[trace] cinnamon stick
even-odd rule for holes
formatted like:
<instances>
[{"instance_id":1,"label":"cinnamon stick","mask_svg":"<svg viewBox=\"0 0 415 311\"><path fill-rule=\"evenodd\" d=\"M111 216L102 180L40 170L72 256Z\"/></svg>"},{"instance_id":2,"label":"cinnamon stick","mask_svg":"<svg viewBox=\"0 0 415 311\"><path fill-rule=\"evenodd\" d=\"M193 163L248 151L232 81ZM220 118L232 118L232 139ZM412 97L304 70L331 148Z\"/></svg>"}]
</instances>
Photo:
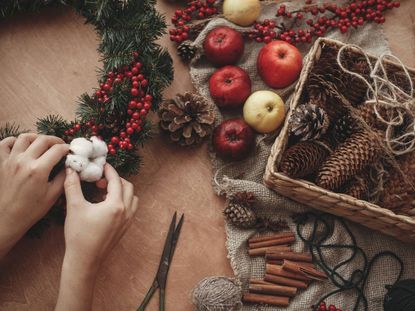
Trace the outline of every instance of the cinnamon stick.
<instances>
[{"instance_id":1,"label":"cinnamon stick","mask_svg":"<svg viewBox=\"0 0 415 311\"><path fill-rule=\"evenodd\" d=\"M246 302L264 304L272 305L276 306L287 307L289 304L289 298L287 297L278 296L274 296L258 294L248 293L244 293L243 296L243 301Z\"/></svg>"},{"instance_id":2,"label":"cinnamon stick","mask_svg":"<svg viewBox=\"0 0 415 311\"><path fill-rule=\"evenodd\" d=\"M268 283L273 283L287 286L294 287L301 289L306 289L308 286L308 284L302 281L296 280L290 278L279 276L274 275L270 274L266 274L264 278Z\"/></svg>"},{"instance_id":3,"label":"cinnamon stick","mask_svg":"<svg viewBox=\"0 0 415 311\"><path fill-rule=\"evenodd\" d=\"M272 285L264 284L250 284L249 287L249 291L252 292L262 294L274 295L278 295L292 297L296 295L297 293L297 288L293 287L279 285L271 284Z\"/></svg>"},{"instance_id":4,"label":"cinnamon stick","mask_svg":"<svg viewBox=\"0 0 415 311\"><path fill-rule=\"evenodd\" d=\"M283 260L266 260L266 263L273 265L281 265L283 264Z\"/></svg>"},{"instance_id":5,"label":"cinnamon stick","mask_svg":"<svg viewBox=\"0 0 415 311\"><path fill-rule=\"evenodd\" d=\"M290 244L296 241L296 240L295 236L288 236L286 237L278 238L260 242L252 243L249 244L249 249L253 249L271 246L286 244Z\"/></svg>"},{"instance_id":6,"label":"cinnamon stick","mask_svg":"<svg viewBox=\"0 0 415 311\"><path fill-rule=\"evenodd\" d=\"M266 285L273 285L273 283L269 282L265 281L267 280L254 279L250 279L250 284Z\"/></svg>"},{"instance_id":7,"label":"cinnamon stick","mask_svg":"<svg viewBox=\"0 0 415 311\"><path fill-rule=\"evenodd\" d=\"M281 251L286 252L290 252L291 250L291 248L287 245L281 245L277 246L273 246L267 247L262 248L250 249L248 251L249 256L253 257L254 256L266 256L264 255L268 252L272 252L272 253Z\"/></svg>"},{"instance_id":8,"label":"cinnamon stick","mask_svg":"<svg viewBox=\"0 0 415 311\"><path fill-rule=\"evenodd\" d=\"M279 260L283 259L295 261L310 262L312 262L312 258L311 254L305 253L288 252L280 251L275 251L271 250L266 254L266 258L272 260Z\"/></svg>"},{"instance_id":9,"label":"cinnamon stick","mask_svg":"<svg viewBox=\"0 0 415 311\"><path fill-rule=\"evenodd\" d=\"M319 280L323 280L327 278L327 275L323 272L311 267L308 267L300 265L295 262L287 260L284 260L282 267L284 271L285 270L289 272L297 273L302 274L307 277L311 279Z\"/></svg>"},{"instance_id":10,"label":"cinnamon stick","mask_svg":"<svg viewBox=\"0 0 415 311\"><path fill-rule=\"evenodd\" d=\"M250 238L248 241L248 245L249 244L266 241L271 240L273 240L290 236L295 236L294 233L289 231L290 232L282 232L277 234L266 236L262 236Z\"/></svg>"},{"instance_id":11,"label":"cinnamon stick","mask_svg":"<svg viewBox=\"0 0 415 311\"><path fill-rule=\"evenodd\" d=\"M266 274L270 274L289 278L293 279L307 282L311 280L312 279L306 276L302 273L294 273L283 269L282 266L266 264Z\"/></svg>"}]
</instances>

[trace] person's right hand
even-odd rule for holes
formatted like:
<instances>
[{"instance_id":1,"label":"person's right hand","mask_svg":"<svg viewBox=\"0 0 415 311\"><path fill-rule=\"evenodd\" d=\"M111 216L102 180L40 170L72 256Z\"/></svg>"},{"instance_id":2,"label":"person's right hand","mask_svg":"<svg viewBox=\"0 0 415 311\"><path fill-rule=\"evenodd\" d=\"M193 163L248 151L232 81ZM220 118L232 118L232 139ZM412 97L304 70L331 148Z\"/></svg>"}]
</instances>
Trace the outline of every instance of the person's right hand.
<instances>
[{"instance_id":1,"label":"person's right hand","mask_svg":"<svg viewBox=\"0 0 415 311\"><path fill-rule=\"evenodd\" d=\"M121 178L111 165L106 164L104 168L105 179L107 180L107 193L104 201L96 204L86 201L82 193L80 181L78 174L69 167L66 172L66 177L64 185L67 203L67 213L64 230L65 234L66 249L65 258L76 258L78 262L82 262L87 268L98 267L109 252L117 243L128 227L137 209L138 200L134 193L133 185L127 181Z\"/></svg>"},{"instance_id":2,"label":"person's right hand","mask_svg":"<svg viewBox=\"0 0 415 311\"><path fill-rule=\"evenodd\" d=\"M77 173L69 167L66 171L66 177L64 185L67 203L67 214L64 229L66 247L62 271L59 295L56 310L90 310L93 290L98 269L108 254L118 242L129 226L137 209L138 200L134 193L132 184L121 178L112 166L105 164L104 172L107 183L107 193L104 201L96 204L90 203L84 198L81 188L80 179Z\"/></svg>"}]
</instances>

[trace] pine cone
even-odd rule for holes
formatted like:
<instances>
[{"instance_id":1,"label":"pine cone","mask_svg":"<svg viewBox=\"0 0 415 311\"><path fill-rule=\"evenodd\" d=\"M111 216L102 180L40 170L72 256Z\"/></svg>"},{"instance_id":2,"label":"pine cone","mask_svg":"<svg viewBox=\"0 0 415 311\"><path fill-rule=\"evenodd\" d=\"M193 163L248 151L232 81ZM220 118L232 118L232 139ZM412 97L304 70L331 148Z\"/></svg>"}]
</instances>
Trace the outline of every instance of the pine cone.
<instances>
[{"instance_id":1,"label":"pine cone","mask_svg":"<svg viewBox=\"0 0 415 311\"><path fill-rule=\"evenodd\" d=\"M170 139L182 146L187 146L199 143L211 133L215 118L213 108L203 97L197 94L187 92L184 94L179 94L173 99L167 100L161 103L159 110L160 126L163 130L170 133Z\"/></svg>"},{"instance_id":2,"label":"pine cone","mask_svg":"<svg viewBox=\"0 0 415 311\"><path fill-rule=\"evenodd\" d=\"M349 101L355 107L361 104L366 98L368 87L366 83L361 79L349 74L348 88L345 90L344 95ZM370 69L365 58L360 58L360 59L353 61L351 66L350 71L357 73L363 76L367 81L371 82L370 73Z\"/></svg>"},{"instance_id":3,"label":"pine cone","mask_svg":"<svg viewBox=\"0 0 415 311\"><path fill-rule=\"evenodd\" d=\"M292 178L301 178L311 174L318 170L318 169L329 154L329 149L326 143L317 141L313 141L309 142L300 142L292 146L285 151L279 164L279 170L284 174Z\"/></svg>"},{"instance_id":4,"label":"pine cone","mask_svg":"<svg viewBox=\"0 0 415 311\"><path fill-rule=\"evenodd\" d=\"M183 42L177 47L177 52L183 62L187 63L188 62L194 57L197 51L197 49L190 40L187 40Z\"/></svg>"},{"instance_id":5,"label":"pine cone","mask_svg":"<svg viewBox=\"0 0 415 311\"><path fill-rule=\"evenodd\" d=\"M358 176L351 180L347 186L344 191L344 193L349 195L357 199L362 200L367 200L369 197L369 183L368 176L365 174L361 175L363 176Z\"/></svg>"},{"instance_id":6,"label":"pine cone","mask_svg":"<svg viewBox=\"0 0 415 311\"><path fill-rule=\"evenodd\" d=\"M330 190L337 190L348 181L363 171L366 167L380 156L381 152L378 141L374 136L374 134L364 131L359 131L350 136L344 143L339 145L331 155L325 160L320 169L317 177L316 184L321 187Z\"/></svg>"},{"instance_id":7,"label":"pine cone","mask_svg":"<svg viewBox=\"0 0 415 311\"><path fill-rule=\"evenodd\" d=\"M343 142L359 129L358 123L357 123L356 119L349 114L345 114L345 115L339 118L336 122L333 128L332 132L333 136L337 143L341 143Z\"/></svg>"},{"instance_id":8,"label":"pine cone","mask_svg":"<svg viewBox=\"0 0 415 311\"><path fill-rule=\"evenodd\" d=\"M291 117L290 124L290 131L293 136L301 137L301 141L314 140L319 138L326 133L330 123L328 115L324 110L311 102L304 105L298 106L294 112Z\"/></svg>"},{"instance_id":9,"label":"pine cone","mask_svg":"<svg viewBox=\"0 0 415 311\"><path fill-rule=\"evenodd\" d=\"M379 205L383 207L391 210L398 214L408 214L409 211L415 208L415 154L413 153L403 157L398 161L401 171L407 175L405 179L398 170L394 170L389 177L384 186L384 192L381 197Z\"/></svg>"},{"instance_id":10,"label":"pine cone","mask_svg":"<svg viewBox=\"0 0 415 311\"><path fill-rule=\"evenodd\" d=\"M252 206L255 199L253 192L239 192L230 196L224 211L224 215L228 222L237 227L243 229L247 229L255 227L257 223L257 218L255 214L252 210Z\"/></svg>"}]
</instances>

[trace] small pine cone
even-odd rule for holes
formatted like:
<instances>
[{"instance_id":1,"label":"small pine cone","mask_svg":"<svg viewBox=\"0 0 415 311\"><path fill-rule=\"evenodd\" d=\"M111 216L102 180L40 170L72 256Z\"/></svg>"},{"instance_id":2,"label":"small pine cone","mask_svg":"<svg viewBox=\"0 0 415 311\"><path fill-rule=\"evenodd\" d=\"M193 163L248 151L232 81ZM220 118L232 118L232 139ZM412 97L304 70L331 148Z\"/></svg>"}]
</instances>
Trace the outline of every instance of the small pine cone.
<instances>
[{"instance_id":1,"label":"small pine cone","mask_svg":"<svg viewBox=\"0 0 415 311\"><path fill-rule=\"evenodd\" d=\"M306 142L302 141L292 146L285 151L279 164L279 170L284 174L292 178L301 178L311 174L318 170L321 165L329 154L329 146L324 142L314 141Z\"/></svg>"},{"instance_id":2,"label":"small pine cone","mask_svg":"<svg viewBox=\"0 0 415 311\"><path fill-rule=\"evenodd\" d=\"M338 144L343 142L359 129L356 119L349 114L345 114L345 115L339 118L334 125L332 133L334 138Z\"/></svg>"},{"instance_id":3,"label":"small pine cone","mask_svg":"<svg viewBox=\"0 0 415 311\"><path fill-rule=\"evenodd\" d=\"M385 130L386 128L385 124L381 121L378 118L375 112L374 106L372 103L366 102L359 106L355 112L356 112L356 116L362 118L370 127L374 127L378 129ZM380 116L386 120L388 120L388 112L392 114L392 110L386 108L379 105L377 107L377 112L378 112Z\"/></svg>"},{"instance_id":4,"label":"small pine cone","mask_svg":"<svg viewBox=\"0 0 415 311\"><path fill-rule=\"evenodd\" d=\"M379 147L379 143L374 134L364 131L359 131L350 136L346 141L338 146L334 151L324 162L319 170L316 182L317 185L328 190L336 190L338 189L351 179L362 172L365 168L379 157L381 153L381 148Z\"/></svg>"},{"instance_id":5,"label":"small pine cone","mask_svg":"<svg viewBox=\"0 0 415 311\"><path fill-rule=\"evenodd\" d=\"M196 55L197 49L190 40L187 40L183 42L177 47L177 52L183 62L187 63L188 62Z\"/></svg>"},{"instance_id":6,"label":"small pine cone","mask_svg":"<svg viewBox=\"0 0 415 311\"><path fill-rule=\"evenodd\" d=\"M235 226L239 228L244 229L254 228L257 224L258 219L252 209L252 205L254 201L254 197L253 193L249 192L238 192L230 197L224 210L224 215L228 222Z\"/></svg>"},{"instance_id":7,"label":"small pine cone","mask_svg":"<svg viewBox=\"0 0 415 311\"><path fill-rule=\"evenodd\" d=\"M200 143L211 133L215 118L212 105L201 96L197 94L187 92L184 94L179 94L173 99L167 100L161 103L159 110L160 126L165 132L170 133L170 139L182 146L188 146Z\"/></svg>"},{"instance_id":8,"label":"small pine cone","mask_svg":"<svg viewBox=\"0 0 415 311\"><path fill-rule=\"evenodd\" d=\"M415 208L415 154L413 153L405 156L398 160L398 163L402 172L407 175L405 179L397 169L393 171L387 180L384 186L384 191L380 199L379 205L385 208L387 208L399 214L408 214L409 211Z\"/></svg>"},{"instance_id":9,"label":"small pine cone","mask_svg":"<svg viewBox=\"0 0 415 311\"><path fill-rule=\"evenodd\" d=\"M305 103L307 104L298 106L294 112L291 117L290 124L290 131L292 135L299 137L303 141L314 140L319 138L326 133L330 123L328 115L323 109L314 104Z\"/></svg>"},{"instance_id":10,"label":"small pine cone","mask_svg":"<svg viewBox=\"0 0 415 311\"><path fill-rule=\"evenodd\" d=\"M369 177L364 174L362 176L358 176L351 180L343 192L357 199L362 200L367 200L369 196L369 182L368 178Z\"/></svg>"}]
</instances>

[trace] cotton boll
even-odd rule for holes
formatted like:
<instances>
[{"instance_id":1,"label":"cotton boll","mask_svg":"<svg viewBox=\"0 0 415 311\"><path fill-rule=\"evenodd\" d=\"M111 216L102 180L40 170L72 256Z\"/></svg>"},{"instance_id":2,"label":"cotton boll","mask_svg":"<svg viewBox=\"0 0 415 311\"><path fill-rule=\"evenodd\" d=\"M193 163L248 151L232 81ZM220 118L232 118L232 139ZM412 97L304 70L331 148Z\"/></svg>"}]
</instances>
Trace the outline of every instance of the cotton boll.
<instances>
[{"instance_id":1,"label":"cotton boll","mask_svg":"<svg viewBox=\"0 0 415 311\"><path fill-rule=\"evenodd\" d=\"M106 157L104 156L100 156L102 157L98 157L92 160L91 162L92 162L97 165L103 168L106 162Z\"/></svg>"},{"instance_id":2,"label":"cotton boll","mask_svg":"<svg viewBox=\"0 0 415 311\"><path fill-rule=\"evenodd\" d=\"M80 155L74 154L68 154L65 163L66 167L69 167L73 169L78 172L80 172L88 166L89 162L88 158L85 157Z\"/></svg>"},{"instance_id":3,"label":"cotton boll","mask_svg":"<svg viewBox=\"0 0 415 311\"><path fill-rule=\"evenodd\" d=\"M103 174L103 168L92 162L89 162L89 163L86 168L85 168L80 172L80 176L81 180L89 182L94 182L100 180Z\"/></svg>"},{"instance_id":4,"label":"cotton boll","mask_svg":"<svg viewBox=\"0 0 415 311\"><path fill-rule=\"evenodd\" d=\"M93 158L95 158L108 155L107 154L108 150L106 143L102 140L95 136L94 136L89 139L92 141L93 148L93 152L91 156Z\"/></svg>"},{"instance_id":5,"label":"cotton boll","mask_svg":"<svg viewBox=\"0 0 415 311\"><path fill-rule=\"evenodd\" d=\"M82 156L88 158L93 154L93 143L90 141L84 138L76 138L71 141L69 148L70 150L73 154Z\"/></svg>"}]
</instances>

